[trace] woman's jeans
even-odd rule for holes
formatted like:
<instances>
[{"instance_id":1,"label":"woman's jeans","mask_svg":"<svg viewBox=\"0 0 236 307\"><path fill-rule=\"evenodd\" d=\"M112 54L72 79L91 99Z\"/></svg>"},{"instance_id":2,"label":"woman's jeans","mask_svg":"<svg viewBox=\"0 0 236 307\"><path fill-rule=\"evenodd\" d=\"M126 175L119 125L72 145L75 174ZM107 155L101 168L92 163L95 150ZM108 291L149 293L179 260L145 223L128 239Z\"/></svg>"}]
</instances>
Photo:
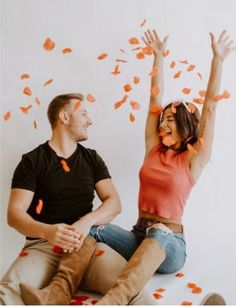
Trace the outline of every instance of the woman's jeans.
<instances>
[{"instance_id":1,"label":"woman's jeans","mask_svg":"<svg viewBox=\"0 0 236 307\"><path fill-rule=\"evenodd\" d=\"M90 231L90 235L94 237L98 242L102 242L108 245L124 257L128 261L141 243L145 238L150 238L154 239L159 242L164 249L166 254L166 258L157 270L158 273L173 273L181 269L185 263L186 257L186 245L183 233L172 232L168 232L154 226L147 228L146 230L136 225L133 227L132 231L125 230L118 226L111 224L107 224L100 226L93 226Z\"/></svg>"}]
</instances>

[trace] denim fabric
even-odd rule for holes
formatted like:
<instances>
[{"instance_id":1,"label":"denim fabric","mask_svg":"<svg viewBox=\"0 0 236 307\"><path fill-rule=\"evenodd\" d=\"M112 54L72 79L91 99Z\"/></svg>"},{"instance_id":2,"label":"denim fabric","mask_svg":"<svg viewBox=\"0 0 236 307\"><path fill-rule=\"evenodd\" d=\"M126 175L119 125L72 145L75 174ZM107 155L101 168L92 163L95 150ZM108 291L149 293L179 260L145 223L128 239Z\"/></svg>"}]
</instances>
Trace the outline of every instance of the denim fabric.
<instances>
[{"instance_id":1,"label":"denim fabric","mask_svg":"<svg viewBox=\"0 0 236 307\"><path fill-rule=\"evenodd\" d=\"M111 224L107 224L100 226L93 226L90 231L90 235L94 237L97 241L105 243L115 250L120 254L128 261L141 243L145 238L152 238L156 240L161 244L165 251L166 255L165 259L157 271L159 273L173 273L181 269L185 263L186 257L186 245L183 233L171 232L170 233L160 229L153 226L145 230L140 228L136 224L131 231L125 230L118 226Z\"/></svg>"}]
</instances>

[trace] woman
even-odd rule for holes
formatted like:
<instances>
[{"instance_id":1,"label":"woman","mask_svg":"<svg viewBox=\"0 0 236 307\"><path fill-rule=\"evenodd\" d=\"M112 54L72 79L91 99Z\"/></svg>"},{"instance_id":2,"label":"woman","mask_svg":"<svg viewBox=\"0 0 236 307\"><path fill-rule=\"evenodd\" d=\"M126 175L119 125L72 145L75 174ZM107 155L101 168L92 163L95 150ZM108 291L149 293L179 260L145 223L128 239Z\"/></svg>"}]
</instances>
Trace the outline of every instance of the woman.
<instances>
[{"instance_id":1,"label":"woman","mask_svg":"<svg viewBox=\"0 0 236 307\"><path fill-rule=\"evenodd\" d=\"M234 48L224 30L217 41L212 33L210 33L213 56L210 75L201 115L192 104L181 101L173 101L162 109L164 52L168 41L168 36L162 41L155 31L148 30L143 38L144 43L153 50L154 58L152 74L150 103L147 117L145 133L145 157L143 165L140 171L139 216L137 223L131 232L124 230L117 226L110 224L92 228L90 233L97 241L101 241L109 245L129 261L120 276L114 285L97 304L104 305L125 305L130 303L138 294L154 272L171 273L178 271L183 267L186 257L186 247L181 220L189 193L197 181L202 171L209 160L212 148L214 129L214 124L217 105L214 100L215 95L219 95L222 66L225 59ZM209 296L204 300L204 304L211 302L223 304L222 298L216 294Z\"/></svg>"}]
</instances>

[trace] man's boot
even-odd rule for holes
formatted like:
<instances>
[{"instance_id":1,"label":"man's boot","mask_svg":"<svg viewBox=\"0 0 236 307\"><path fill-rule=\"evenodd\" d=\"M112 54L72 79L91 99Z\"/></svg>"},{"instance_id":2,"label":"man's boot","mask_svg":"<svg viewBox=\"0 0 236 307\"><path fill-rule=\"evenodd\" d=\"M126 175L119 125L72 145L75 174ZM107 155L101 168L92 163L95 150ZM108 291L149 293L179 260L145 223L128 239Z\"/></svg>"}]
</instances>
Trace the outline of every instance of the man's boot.
<instances>
[{"instance_id":1,"label":"man's boot","mask_svg":"<svg viewBox=\"0 0 236 307\"><path fill-rule=\"evenodd\" d=\"M148 238L143 240L143 241L128 262L115 284L97 304L100 305L128 305L141 291L146 283L155 272L164 260L165 258L165 252L163 248L156 240L151 238Z\"/></svg>"},{"instance_id":2,"label":"man's boot","mask_svg":"<svg viewBox=\"0 0 236 307\"><path fill-rule=\"evenodd\" d=\"M85 239L83 244L79 250L75 251L70 254L65 254L61 259L58 266L57 272L49 285L43 289L40 290L23 283L20 284L21 291L23 300L26 305L66 305L70 304L72 296L76 290L89 264L95 250L96 244L96 240L90 236Z\"/></svg>"}]
</instances>

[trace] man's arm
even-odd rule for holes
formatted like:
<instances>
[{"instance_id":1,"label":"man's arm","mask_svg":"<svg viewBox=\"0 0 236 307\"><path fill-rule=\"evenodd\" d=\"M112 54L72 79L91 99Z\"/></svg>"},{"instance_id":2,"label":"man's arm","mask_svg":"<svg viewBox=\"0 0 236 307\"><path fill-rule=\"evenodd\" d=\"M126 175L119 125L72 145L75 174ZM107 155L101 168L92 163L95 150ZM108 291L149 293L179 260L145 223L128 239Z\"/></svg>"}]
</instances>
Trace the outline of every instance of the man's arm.
<instances>
[{"instance_id":1,"label":"man's arm","mask_svg":"<svg viewBox=\"0 0 236 307\"><path fill-rule=\"evenodd\" d=\"M34 192L25 189L13 188L10 195L7 216L8 220L8 224L22 234L29 237L42 238L50 242L51 244L60 246L62 248L67 249L73 247L78 243L78 239L75 238L76 235L74 227L69 225L63 224L57 224L51 225L40 222L33 219L27 212L33 198Z\"/></svg>"}]
</instances>

